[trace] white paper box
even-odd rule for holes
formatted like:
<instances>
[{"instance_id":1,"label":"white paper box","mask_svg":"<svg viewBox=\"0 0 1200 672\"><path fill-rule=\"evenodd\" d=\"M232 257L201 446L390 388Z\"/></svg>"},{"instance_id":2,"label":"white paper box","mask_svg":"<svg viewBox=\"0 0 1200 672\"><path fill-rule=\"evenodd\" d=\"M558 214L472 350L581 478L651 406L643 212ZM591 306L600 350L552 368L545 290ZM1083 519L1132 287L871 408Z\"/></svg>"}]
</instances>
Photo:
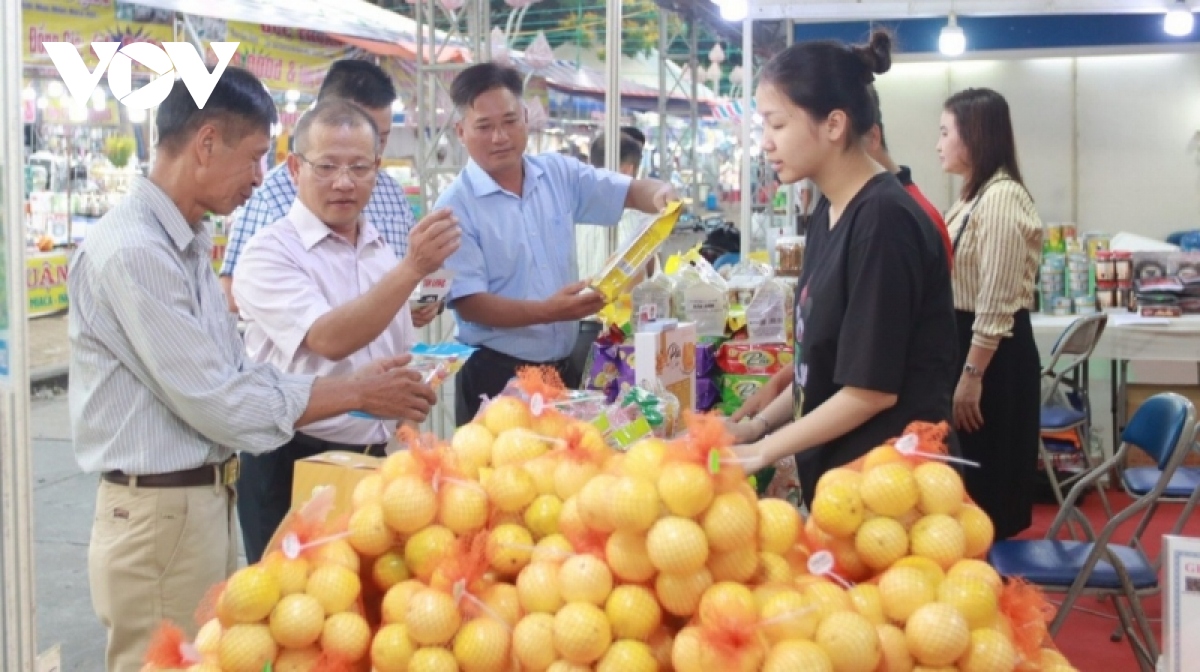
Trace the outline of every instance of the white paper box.
<instances>
[{"instance_id":1,"label":"white paper box","mask_svg":"<svg viewBox=\"0 0 1200 672\"><path fill-rule=\"evenodd\" d=\"M662 331L645 331L635 334L635 378L637 385L642 386L649 382L658 381L679 400L681 411L694 411L696 396L696 357L697 329L693 322L664 325Z\"/></svg>"},{"instance_id":2,"label":"white paper box","mask_svg":"<svg viewBox=\"0 0 1200 672\"><path fill-rule=\"evenodd\" d=\"M1198 669L1200 658L1200 539L1164 535L1162 556L1164 560L1166 572L1163 613L1163 672L1192 672Z\"/></svg>"}]
</instances>

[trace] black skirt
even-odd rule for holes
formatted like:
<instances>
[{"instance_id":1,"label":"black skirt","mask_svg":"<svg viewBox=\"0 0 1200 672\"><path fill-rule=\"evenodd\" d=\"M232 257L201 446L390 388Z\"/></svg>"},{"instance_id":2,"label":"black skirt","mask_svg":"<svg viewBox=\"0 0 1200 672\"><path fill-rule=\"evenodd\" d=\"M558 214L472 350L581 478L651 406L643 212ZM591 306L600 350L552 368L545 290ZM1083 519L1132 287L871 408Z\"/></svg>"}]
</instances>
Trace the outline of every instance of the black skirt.
<instances>
[{"instance_id":1,"label":"black skirt","mask_svg":"<svg viewBox=\"0 0 1200 672\"><path fill-rule=\"evenodd\" d=\"M964 467L964 478L968 494L992 519L997 540L1011 537L1031 526L1038 470L1040 422L1040 360L1028 311L1022 310L1015 314L1012 336L1002 340L985 372L982 383L981 409L984 425L979 431L969 432L959 429L958 438L963 457L979 463L980 468ZM961 364L965 364L971 345L975 316L974 312L956 311Z\"/></svg>"}]
</instances>

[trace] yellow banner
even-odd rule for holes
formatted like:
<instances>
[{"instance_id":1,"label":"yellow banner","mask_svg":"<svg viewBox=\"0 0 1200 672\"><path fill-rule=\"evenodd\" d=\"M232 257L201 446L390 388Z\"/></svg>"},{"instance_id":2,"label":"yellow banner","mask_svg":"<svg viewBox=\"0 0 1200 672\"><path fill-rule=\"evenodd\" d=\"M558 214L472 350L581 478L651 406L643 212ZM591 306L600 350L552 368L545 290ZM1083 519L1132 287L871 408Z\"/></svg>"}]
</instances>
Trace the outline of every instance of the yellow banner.
<instances>
[{"instance_id":1,"label":"yellow banner","mask_svg":"<svg viewBox=\"0 0 1200 672\"><path fill-rule=\"evenodd\" d=\"M49 64L50 60L42 46L42 42L70 42L76 45L88 66L93 68L98 60L90 47L91 42L116 41L127 43L143 41L158 43L173 40L173 13L115 0L22 0L23 54L26 64Z\"/></svg>"},{"instance_id":2,"label":"yellow banner","mask_svg":"<svg viewBox=\"0 0 1200 672\"><path fill-rule=\"evenodd\" d=\"M318 91L329 66L333 61L349 56L352 48L317 31L235 22L227 22L226 40L240 43L237 52L241 65L255 74L272 90L283 91L291 89L314 94Z\"/></svg>"},{"instance_id":3,"label":"yellow banner","mask_svg":"<svg viewBox=\"0 0 1200 672\"><path fill-rule=\"evenodd\" d=\"M34 317L59 312L68 309L67 281L68 277L68 256L66 252L58 251L31 255L26 260L27 277L28 317Z\"/></svg>"}]
</instances>

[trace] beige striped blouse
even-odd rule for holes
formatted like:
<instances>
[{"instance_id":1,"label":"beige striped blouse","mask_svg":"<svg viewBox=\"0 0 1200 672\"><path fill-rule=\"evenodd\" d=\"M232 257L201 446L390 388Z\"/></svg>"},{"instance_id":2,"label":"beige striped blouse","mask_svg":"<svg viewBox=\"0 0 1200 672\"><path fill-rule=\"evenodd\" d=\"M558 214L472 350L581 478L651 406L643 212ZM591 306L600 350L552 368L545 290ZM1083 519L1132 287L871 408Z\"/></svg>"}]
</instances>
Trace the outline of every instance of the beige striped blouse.
<instances>
[{"instance_id":1,"label":"beige striped blouse","mask_svg":"<svg viewBox=\"0 0 1200 672\"><path fill-rule=\"evenodd\" d=\"M1037 274L1042 248L1042 222L1026 189L1001 170L988 181L972 201L959 200L948 210L946 219L951 239L959 239L952 274L955 309L976 313L971 344L995 350L1003 338L1011 336L1015 313L1022 308L1033 309ZM966 231L959 237L967 212L971 213Z\"/></svg>"}]
</instances>

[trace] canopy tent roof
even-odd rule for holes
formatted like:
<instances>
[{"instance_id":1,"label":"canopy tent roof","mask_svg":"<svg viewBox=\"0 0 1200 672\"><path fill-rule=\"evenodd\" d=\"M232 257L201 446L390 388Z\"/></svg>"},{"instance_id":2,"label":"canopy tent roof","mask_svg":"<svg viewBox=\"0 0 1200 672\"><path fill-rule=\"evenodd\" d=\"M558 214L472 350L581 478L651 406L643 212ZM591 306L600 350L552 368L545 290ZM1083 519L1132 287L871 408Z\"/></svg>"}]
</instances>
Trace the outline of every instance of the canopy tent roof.
<instances>
[{"instance_id":1,"label":"canopy tent roof","mask_svg":"<svg viewBox=\"0 0 1200 672\"><path fill-rule=\"evenodd\" d=\"M376 53L415 58L418 26L413 20L362 0L340 0L333 2L318 0L166 0L129 0L135 4L186 14L249 23L320 31L331 35L347 43ZM444 32L438 31L435 38L438 45L447 45L438 52L439 61L468 59L467 44L449 38ZM426 43L429 36L426 28Z\"/></svg>"},{"instance_id":2,"label":"canopy tent roof","mask_svg":"<svg viewBox=\"0 0 1200 672\"><path fill-rule=\"evenodd\" d=\"M1097 14L1164 13L1171 3L1161 0L748 0L749 18L753 20L789 18L799 21L813 21L880 20L945 16L952 11L960 15L973 16L1010 16L1044 14ZM712 4L710 0L690 0L694 4ZM689 0L675 0L687 4Z\"/></svg>"}]
</instances>

